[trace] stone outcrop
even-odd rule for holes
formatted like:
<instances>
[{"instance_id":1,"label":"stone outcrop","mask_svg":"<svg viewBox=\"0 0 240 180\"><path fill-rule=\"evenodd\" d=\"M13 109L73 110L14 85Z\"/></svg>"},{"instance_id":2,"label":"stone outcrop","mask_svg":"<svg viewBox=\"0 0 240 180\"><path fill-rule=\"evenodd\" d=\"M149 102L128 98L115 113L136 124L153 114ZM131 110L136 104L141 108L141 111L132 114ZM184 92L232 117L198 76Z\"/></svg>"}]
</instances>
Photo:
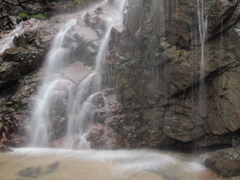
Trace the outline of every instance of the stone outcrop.
<instances>
[{"instance_id":1,"label":"stone outcrop","mask_svg":"<svg viewBox=\"0 0 240 180\"><path fill-rule=\"evenodd\" d=\"M11 15L13 15L17 16L21 13L24 13L29 15L38 14L42 14L44 10L44 4L46 3L45 0L10 0L1 0L0 2L0 6L5 8L7 12Z\"/></svg>"},{"instance_id":2,"label":"stone outcrop","mask_svg":"<svg viewBox=\"0 0 240 180\"><path fill-rule=\"evenodd\" d=\"M0 71L1 76L0 81L0 88L2 88L8 84L10 84L18 79L22 76L38 68L42 63L50 43L51 39L53 38L52 31L44 26L44 28L37 30L24 32L23 34L17 37L16 36L14 40L13 41L16 47L5 50L3 54L0 58L1 62Z\"/></svg>"},{"instance_id":3,"label":"stone outcrop","mask_svg":"<svg viewBox=\"0 0 240 180\"><path fill-rule=\"evenodd\" d=\"M199 37L197 6L196 1L183 1L129 1L128 11L125 18L126 32L118 33L114 29L110 45L110 54L107 59L112 71L111 81L116 90L118 99L123 105L123 111L126 115L119 124L118 133L127 139L132 147L138 147L143 145L153 147L161 147L167 145L182 147L220 145L218 144L233 145L239 144L236 132L239 128L239 121L237 101L238 95L236 91L238 87L237 79L239 60L239 26L238 22L240 13L238 1L205 1L205 14L208 21L208 36L204 48L204 58L205 64L204 68L205 88L203 97L199 97L202 84L200 80L201 74L201 61L202 57L201 44Z\"/></svg>"},{"instance_id":4,"label":"stone outcrop","mask_svg":"<svg viewBox=\"0 0 240 180\"><path fill-rule=\"evenodd\" d=\"M12 152L14 150L12 150L6 146L4 144L0 143L0 152Z\"/></svg>"},{"instance_id":5,"label":"stone outcrop","mask_svg":"<svg viewBox=\"0 0 240 180\"><path fill-rule=\"evenodd\" d=\"M26 134L30 130L28 128L30 119L31 111L34 99L33 95L36 93L38 84L42 77L43 71L40 67L42 66L46 52L47 52L50 44L56 32L51 26L56 20L40 22L36 21L29 21L29 23L21 25L25 32L19 36L15 36L13 44L14 47L7 49L0 55L0 72L1 76L0 85L1 92L0 101L0 118L1 126L5 128L5 133L0 135L3 137L3 143L9 146L16 147L20 147L24 146L27 140ZM54 28L59 28L57 23Z\"/></svg>"},{"instance_id":6,"label":"stone outcrop","mask_svg":"<svg viewBox=\"0 0 240 180\"><path fill-rule=\"evenodd\" d=\"M231 148L223 150L221 150L211 153L205 157L204 162L205 165L210 168L214 170L219 174L225 177L230 177L239 175L239 170L240 164L239 160L240 154L240 147L235 147L237 148Z\"/></svg>"},{"instance_id":7,"label":"stone outcrop","mask_svg":"<svg viewBox=\"0 0 240 180\"><path fill-rule=\"evenodd\" d=\"M14 25L14 23L11 19L7 12L4 8L5 7L1 7L0 5L0 31L4 31L8 30L13 29Z\"/></svg>"}]
</instances>

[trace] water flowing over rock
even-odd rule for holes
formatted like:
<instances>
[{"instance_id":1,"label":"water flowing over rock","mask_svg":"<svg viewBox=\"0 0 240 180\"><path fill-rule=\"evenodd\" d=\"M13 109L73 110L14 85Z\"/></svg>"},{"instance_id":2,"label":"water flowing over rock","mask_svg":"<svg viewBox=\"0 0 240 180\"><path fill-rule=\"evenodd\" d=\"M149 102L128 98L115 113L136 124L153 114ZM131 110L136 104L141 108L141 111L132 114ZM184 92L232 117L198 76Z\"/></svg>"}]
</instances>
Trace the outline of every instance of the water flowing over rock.
<instances>
[{"instance_id":1,"label":"water flowing over rock","mask_svg":"<svg viewBox=\"0 0 240 180\"><path fill-rule=\"evenodd\" d=\"M160 148L164 147L187 148L196 148L212 146L240 146L239 134L240 122L239 92L240 26L240 9L238 0L186 0L171 1L157 0L139 0L117 1L111 1L97 1L87 9L76 13L53 16L44 26L31 31L27 30L13 40L14 44L4 51L0 59L0 69L1 107L0 112L6 128L13 139L5 142L14 146L20 146L28 139L34 138L30 131L35 122L30 122L30 116L35 113L36 103L42 99L52 99L44 105L41 113L33 115L32 119L48 119L33 128L46 136L34 139L44 139L44 146L84 149L91 147L96 148L136 148L141 147ZM76 19L76 24L71 26L62 38L61 46L52 55L56 61L54 65L48 64L43 70L42 68L31 74L36 69L42 65L46 51L51 56L50 42L59 31L71 19ZM49 95L41 94L40 89L36 95L37 86L48 88ZM124 18L117 19L120 11L124 14ZM23 131L30 133L25 138ZM47 72L44 80L43 72ZM117 11L116 7L122 10Z\"/></svg>"},{"instance_id":2,"label":"water flowing over rock","mask_svg":"<svg viewBox=\"0 0 240 180\"><path fill-rule=\"evenodd\" d=\"M46 67L45 76L37 94L33 109L32 122L32 132L30 146L35 146L46 147L50 145L67 148L80 149L90 149L90 139L94 147L110 148L114 145L115 147L121 147L123 143L127 146L126 140L109 128L99 125L99 121L104 124L105 119L111 114L113 108L107 107L110 105L110 97L114 101L115 96L111 97L112 93L106 89L102 92L102 72L111 32L113 26L121 25L123 18L122 14L125 1L116 1L114 4L110 5L105 1L98 3L92 8L87 11L81 11L75 14L69 15L68 20L60 29L53 42L46 59ZM74 69L79 72L77 76L73 73Z\"/></svg>"},{"instance_id":3,"label":"water flowing over rock","mask_svg":"<svg viewBox=\"0 0 240 180\"><path fill-rule=\"evenodd\" d=\"M14 48L6 49L3 53L1 60L2 62L0 72L1 76L0 81L0 86L1 88L7 84L19 79L20 76L25 75L39 67L42 63L47 49L52 38L52 34L51 30L47 29L47 27L43 27L44 30L39 30L27 31L17 37L16 36L13 40L15 46Z\"/></svg>"}]
</instances>

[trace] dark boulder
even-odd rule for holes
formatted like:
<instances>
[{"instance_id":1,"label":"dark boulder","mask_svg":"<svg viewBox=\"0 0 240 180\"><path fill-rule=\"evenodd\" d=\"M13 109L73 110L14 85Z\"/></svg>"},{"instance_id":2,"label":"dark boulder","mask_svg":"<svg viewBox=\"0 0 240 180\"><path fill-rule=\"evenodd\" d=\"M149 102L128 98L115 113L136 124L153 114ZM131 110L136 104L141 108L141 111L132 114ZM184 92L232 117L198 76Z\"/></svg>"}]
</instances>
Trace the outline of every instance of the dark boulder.
<instances>
[{"instance_id":1,"label":"dark boulder","mask_svg":"<svg viewBox=\"0 0 240 180\"><path fill-rule=\"evenodd\" d=\"M19 0L21 1L15 0L2 0L4 1L0 1L0 7L4 7L9 14L12 15L17 16L21 13L30 14L28 15L38 14L42 14L44 12L45 0Z\"/></svg>"},{"instance_id":2,"label":"dark boulder","mask_svg":"<svg viewBox=\"0 0 240 180\"><path fill-rule=\"evenodd\" d=\"M1 143L0 144L0 152L12 152L13 150L9 148L5 145Z\"/></svg>"},{"instance_id":3,"label":"dark boulder","mask_svg":"<svg viewBox=\"0 0 240 180\"><path fill-rule=\"evenodd\" d=\"M9 15L5 9L5 8L0 6L0 31L4 31L8 30L13 29L14 25L14 23L11 19Z\"/></svg>"},{"instance_id":4,"label":"dark boulder","mask_svg":"<svg viewBox=\"0 0 240 180\"><path fill-rule=\"evenodd\" d=\"M5 84L8 84L16 80L39 67L43 62L45 54L50 44L50 41L52 38L51 30L50 32L47 28L44 28L33 31L27 31L21 35L17 37L14 38L14 42L16 46L15 48L12 48L5 50L2 56L2 60L0 63L0 75L1 73L0 82L0 88L4 87Z\"/></svg>"},{"instance_id":5,"label":"dark boulder","mask_svg":"<svg viewBox=\"0 0 240 180\"><path fill-rule=\"evenodd\" d=\"M211 169L215 171L219 174L225 177L239 176L240 174L240 170L239 172L240 166L240 146L238 146L238 147L221 150L211 153L204 159L204 164Z\"/></svg>"}]
</instances>

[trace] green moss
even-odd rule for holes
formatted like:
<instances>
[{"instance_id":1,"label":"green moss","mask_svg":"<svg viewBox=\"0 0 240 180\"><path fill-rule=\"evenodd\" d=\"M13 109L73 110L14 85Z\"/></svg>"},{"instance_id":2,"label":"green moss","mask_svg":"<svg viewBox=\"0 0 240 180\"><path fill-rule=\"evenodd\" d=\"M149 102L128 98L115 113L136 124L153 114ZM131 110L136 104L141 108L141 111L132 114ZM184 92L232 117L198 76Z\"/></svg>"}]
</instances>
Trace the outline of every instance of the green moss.
<instances>
[{"instance_id":1,"label":"green moss","mask_svg":"<svg viewBox=\"0 0 240 180\"><path fill-rule=\"evenodd\" d=\"M180 60L179 59L182 55L182 50L180 49L178 49L176 55L176 61Z\"/></svg>"},{"instance_id":2,"label":"green moss","mask_svg":"<svg viewBox=\"0 0 240 180\"><path fill-rule=\"evenodd\" d=\"M89 0L71 0L71 4L74 5L81 5L87 2Z\"/></svg>"},{"instance_id":3,"label":"green moss","mask_svg":"<svg viewBox=\"0 0 240 180\"><path fill-rule=\"evenodd\" d=\"M22 12L17 15L20 17L29 17L29 15L25 13Z\"/></svg>"},{"instance_id":4,"label":"green moss","mask_svg":"<svg viewBox=\"0 0 240 180\"><path fill-rule=\"evenodd\" d=\"M38 14L30 15L22 12L17 15L20 17L24 17L33 18L41 20L45 19L45 16L42 14Z\"/></svg>"},{"instance_id":5,"label":"green moss","mask_svg":"<svg viewBox=\"0 0 240 180\"><path fill-rule=\"evenodd\" d=\"M227 127L229 127L229 123L230 124L233 117L232 111L231 110L231 106L229 102L225 99L222 99L220 103L220 108L221 106L220 112L223 119L224 123Z\"/></svg>"},{"instance_id":6,"label":"green moss","mask_svg":"<svg viewBox=\"0 0 240 180\"><path fill-rule=\"evenodd\" d=\"M209 99L213 98L213 94L208 94L207 97Z\"/></svg>"},{"instance_id":7,"label":"green moss","mask_svg":"<svg viewBox=\"0 0 240 180\"><path fill-rule=\"evenodd\" d=\"M33 18L41 20L45 19L45 16L41 14L34 14L36 15L31 15L30 18Z\"/></svg>"},{"instance_id":8,"label":"green moss","mask_svg":"<svg viewBox=\"0 0 240 180\"><path fill-rule=\"evenodd\" d=\"M209 3L209 6L211 9L212 5L213 7L216 2L217 1L215 1L213 1Z\"/></svg>"}]
</instances>

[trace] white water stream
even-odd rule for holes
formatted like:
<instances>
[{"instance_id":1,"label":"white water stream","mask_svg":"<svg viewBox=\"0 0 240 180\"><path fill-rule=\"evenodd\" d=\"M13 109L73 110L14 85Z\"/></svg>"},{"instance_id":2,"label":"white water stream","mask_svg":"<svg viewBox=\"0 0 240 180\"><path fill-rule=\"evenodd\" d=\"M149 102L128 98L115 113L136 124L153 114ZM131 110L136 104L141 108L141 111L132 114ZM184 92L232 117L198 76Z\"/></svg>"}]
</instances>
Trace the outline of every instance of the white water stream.
<instances>
[{"instance_id":1,"label":"white water stream","mask_svg":"<svg viewBox=\"0 0 240 180\"><path fill-rule=\"evenodd\" d=\"M67 91L68 106L67 111L68 120L66 137L63 142L63 147L73 149L90 149L90 143L86 141L87 130L83 125L85 121L89 120L91 116L92 101L97 95L102 94L102 67L105 62L105 58L112 27L123 23L123 12L125 1L117 0L112 7L107 7L110 14L105 20L105 33L100 41L99 49L95 59L95 63L92 72L83 79L78 85L65 78L65 74L62 70L65 58L63 48L64 38L69 29L83 20L70 19L60 30L54 40L46 59L46 70L44 79L42 85L38 91L38 99L34 107L34 110L32 118L32 136L30 146L37 147L48 147L48 144L51 140L51 121L50 119L51 107L57 106L58 101L64 93L59 92ZM73 88L77 85L78 89L76 94L73 93L74 89ZM106 1L100 3L101 6L108 6ZM83 11L80 15L83 19L86 14L87 13ZM92 11L96 9L91 9L87 11Z\"/></svg>"},{"instance_id":2,"label":"white water stream","mask_svg":"<svg viewBox=\"0 0 240 180\"><path fill-rule=\"evenodd\" d=\"M13 40L15 36L19 36L21 34L26 30L30 31L36 29L38 26L39 28L40 21L36 19L31 19L27 21L29 22L23 22L25 21L20 22L13 30L8 32L4 32L4 34L0 34L0 54L2 54L6 49L14 47L13 42Z\"/></svg>"},{"instance_id":3,"label":"white water stream","mask_svg":"<svg viewBox=\"0 0 240 180\"><path fill-rule=\"evenodd\" d=\"M62 46L65 35L70 28L78 22L74 19L71 19L62 27L57 35L54 40L50 51L47 57L46 65L46 69L45 76L43 80L43 84L40 88L38 94L39 98L36 103L34 108L34 112L32 117L33 121L32 131L33 133L31 137L31 146L43 147L47 147L49 142L50 132L50 128L49 126L50 122L49 117L50 105L57 106L57 100L56 96L59 96L59 94L55 95L57 89L61 91L63 88L67 87L69 92L71 92L71 86L72 84L70 80L62 79L60 74L58 74L59 70L62 66L64 58L64 54L62 54Z\"/></svg>"},{"instance_id":4,"label":"white water stream","mask_svg":"<svg viewBox=\"0 0 240 180\"><path fill-rule=\"evenodd\" d=\"M80 85L78 90L77 97L73 104L72 110L70 116L70 121L69 119L67 134L64 147L67 148L74 148L83 149L90 148L90 143L85 140L86 135L87 131L83 129L82 125L84 121L88 119L91 115L91 109L93 98L97 96L98 94L102 94L101 90L102 76L102 66L105 62L106 52L108 48L108 44L112 27L119 24L122 24L123 20L123 11L125 0L120 1L116 1L115 6L116 9L110 18L109 16L106 23L106 31L101 41L101 44L97 54L95 62L94 71L86 77L84 81ZM74 146L76 133L80 139L79 144ZM86 90L91 91L90 95L86 97Z\"/></svg>"},{"instance_id":5,"label":"white water stream","mask_svg":"<svg viewBox=\"0 0 240 180\"><path fill-rule=\"evenodd\" d=\"M2 40L1 38L0 41L0 54L4 52L4 50L5 50L12 47L13 45L13 41L14 37L19 35L23 33L24 29L23 31L23 26L21 22L20 24L16 26L16 28L12 31L10 33L1 35Z\"/></svg>"},{"instance_id":6,"label":"white water stream","mask_svg":"<svg viewBox=\"0 0 240 180\"><path fill-rule=\"evenodd\" d=\"M206 116L206 99L205 80L205 43L207 36L207 18L205 14L204 7L205 0L197 0L197 7L198 21L199 33L201 45L201 57L200 66L199 91L198 96L199 94L198 101L198 110L201 115Z\"/></svg>"}]
</instances>

